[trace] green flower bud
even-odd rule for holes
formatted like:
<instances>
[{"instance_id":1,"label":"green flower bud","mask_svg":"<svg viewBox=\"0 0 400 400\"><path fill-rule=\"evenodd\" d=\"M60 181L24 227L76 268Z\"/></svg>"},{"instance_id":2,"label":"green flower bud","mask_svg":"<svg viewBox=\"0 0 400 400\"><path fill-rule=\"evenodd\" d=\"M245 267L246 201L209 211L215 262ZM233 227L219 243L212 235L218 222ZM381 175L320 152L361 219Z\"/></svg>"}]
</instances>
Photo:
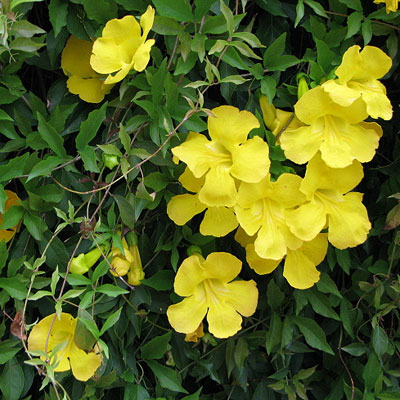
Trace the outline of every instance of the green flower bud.
<instances>
[{"instance_id":1,"label":"green flower bud","mask_svg":"<svg viewBox=\"0 0 400 400\"><path fill-rule=\"evenodd\" d=\"M195 254L197 254L202 255L202 251L200 247L196 245L190 245L187 250L187 254L189 257Z\"/></svg>"},{"instance_id":2,"label":"green flower bud","mask_svg":"<svg viewBox=\"0 0 400 400\"><path fill-rule=\"evenodd\" d=\"M297 92L298 98L299 100L309 89L306 77L303 74L298 80L298 88Z\"/></svg>"},{"instance_id":3,"label":"green flower bud","mask_svg":"<svg viewBox=\"0 0 400 400\"><path fill-rule=\"evenodd\" d=\"M119 160L117 156L115 155L113 155L103 154L104 165L111 170L116 166L119 165Z\"/></svg>"},{"instance_id":4,"label":"green flower bud","mask_svg":"<svg viewBox=\"0 0 400 400\"><path fill-rule=\"evenodd\" d=\"M73 259L70 266L70 273L77 274L83 274L87 272L98 260L102 254L100 249L96 248L86 254L82 253Z\"/></svg>"}]
</instances>

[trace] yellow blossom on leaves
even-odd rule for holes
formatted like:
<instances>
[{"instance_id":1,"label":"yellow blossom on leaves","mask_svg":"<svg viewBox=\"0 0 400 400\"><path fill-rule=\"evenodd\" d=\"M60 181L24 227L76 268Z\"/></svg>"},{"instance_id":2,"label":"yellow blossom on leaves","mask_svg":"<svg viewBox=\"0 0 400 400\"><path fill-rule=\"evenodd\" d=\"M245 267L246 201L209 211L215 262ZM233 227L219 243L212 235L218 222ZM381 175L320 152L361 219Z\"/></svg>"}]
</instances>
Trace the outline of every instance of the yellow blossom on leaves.
<instances>
[{"instance_id":1,"label":"yellow blossom on leaves","mask_svg":"<svg viewBox=\"0 0 400 400\"><path fill-rule=\"evenodd\" d=\"M172 197L167 206L167 215L178 225L183 225L196 215L206 210L204 217L200 225L200 233L204 236L211 235L217 237L225 236L237 227L238 223L235 214L231 208L220 206L211 207L200 202L198 193L204 183L204 177L197 179L187 167L184 172L179 178L179 180L184 188L197 194L183 194Z\"/></svg>"},{"instance_id":2,"label":"yellow blossom on leaves","mask_svg":"<svg viewBox=\"0 0 400 400\"><path fill-rule=\"evenodd\" d=\"M253 280L247 281L232 281L240 273L242 262L229 253L221 252L216 252L211 254L205 259L197 253L185 259L178 270L174 284L174 290L179 296L186 297L180 302L170 306L167 311L168 319L171 325L176 331L187 334L194 332L199 326L207 313L208 331L218 338L226 338L233 335L241 329L242 316L248 317L254 313L257 305L258 295L256 284Z\"/></svg>"},{"instance_id":3,"label":"yellow blossom on leaves","mask_svg":"<svg viewBox=\"0 0 400 400\"><path fill-rule=\"evenodd\" d=\"M141 259L138 246L134 245L129 247L130 252L133 257L133 261L130 266L127 275L128 279L127 279L129 284L136 286L140 285L142 280L146 277L143 270L142 265Z\"/></svg>"},{"instance_id":4,"label":"yellow blossom on leaves","mask_svg":"<svg viewBox=\"0 0 400 400\"><path fill-rule=\"evenodd\" d=\"M374 3L377 4L384 3L386 6L386 13L388 14L391 12L396 12L398 9L398 0L374 0Z\"/></svg>"},{"instance_id":5,"label":"yellow blossom on leaves","mask_svg":"<svg viewBox=\"0 0 400 400\"><path fill-rule=\"evenodd\" d=\"M366 163L372 159L378 146L379 139L382 134L382 129L378 124L363 122L368 116L364 103L359 99L344 107L334 102L326 91L321 87L316 87L305 93L295 105L295 111L299 120L306 125L293 129L286 129L279 140L287 158L299 164L307 163L319 150L323 161L332 168L343 168L349 165L355 160Z\"/></svg>"},{"instance_id":6,"label":"yellow blossom on leaves","mask_svg":"<svg viewBox=\"0 0 400 400\"><path fill-rule=\"evenodd\" d=\"M102 362L102 355L98 354L94 351L87 352L77 347L75 343L75 330L77 323L77 319L66 313L61 313L60 318L57 318L56 314L52 314L44 318L32 328L28 340L28 350L33 351L38 350L47 352L50 358L55 360L54 372L63 372L71 369L75 378L81 381L86 381L92 377Z\"/></svg>"},{"instance_id":7,"label":"yellow blossom on leaves","mask_svg":"<svg viewBox=\"0 0 400 400\"><path fill-rule=\"evenodd\" d=\"M257 235L254 242L255 250L260 257L281 260L285 255L288 248L295 249L301 246L302 241L290 231L287 221L287 210L296 206L302 203L306 200L305 196L299 189L302 180L299 176L292 174L285 173L280 176L276 182L272 182L269 175L257 184L242 183L239 188L238 204L235 208L236 215L240 225L248 236Z\"/></svg>"},{"instance_id":8,"label":"yellow blossom on leaves","mask_svg":"<svg viewBox=\"0 0 400 400\"><path fill-rule=\"evenodd\" d=\"M312 241L322 229L328 227L328 239L331 244L340 249L356 246L364 242L371 227L365 207L362 203L362 193L350 192L361 180L363 176L363 170L361 164L355 160L349 167L338 169L329 168L322 160L318 153L308 164L305 177L300 185L300 189L306 196L308 201L296 209L288 211L287 222L292 232L298 237L305 241Z\"/></svg>"},{"instance_id":9,"label":"yellow blossom on leaves","mask_svg":"<svg viewBox=\"0 0 400 400\"><path fill-rule=\"evenodd\" d=\"M321 233L312 240L308 242L304 242L300 247L294 250L288 249L284 264L283 275L291 286L298 289L306 289L312 287L315 283L319 281L320 273L315 267L322 262L326 255L328 246L327 234ZM261 258L256 252L253 244L246 245L246 258L249 265L257 273L262 275L273 272L283 259L276 260Z\"/></svg>"},{"instance_id":10,"label":"yellow blossom on leaves","mask_svg":"<svg viewBox=\"0 0 400 400\"><path fill-rule=\"evenodd\" d=\"M69 77L67 81L67 87L70 92L78 95L83 100L90 103L100 103L104 98L105 94L109 93L114 85L106 84L102 79L101 75L94 71L90 64L90 57L91 57L93 42L82 40L72 35L68 40L61 56L61 66L65 74Z\"/></svg>"},{"instance_id":11,"label":"yellow blossom on leaves","mask_svg":"<svg viewBox=\"0 0 400 400\"><path fill-rule=\"evenodd\" d=\"M221 106L211 110L213 116L208 117L208 127L211 140L199 133L191 132L186 141L182 144L172 149L173 154L186 164L196 178L205 177L205 182L198 194L200 202L208 206L225 206L230 207L236 204L237 196L236 180L247 182L258 182L268 174L269 166L269 147L260 137L256 136L251 139L247 139L249 132L253 129L259 127L259 122L253 114L247 111L243 111L231 106Z\"/></svg>"},{"instance_id":12,"label":"yellow blossom on leaves","mask_svg":"<svg viewBox=\"0 0 400 400\"><path fill-rule=\"evenodd\" d=\"M140 72L145 69L150 59L150 51L155 42L153 39L146 40L149 32L153 25L155 10L149 5L146 12L140 17L140 25L135 18L130 15L126 16L121 19L113 19L107 22L102 32L102 36L96 39L93 46L93 53L90 60L90 64L95 71L99 73L108 75L104 83L111 84L116 83L122 80L133 69Z\"/></svg>"},{"instance_id":13,"label":"yellow blossom on leaves","mask_svg":"<svg viewBox=\"0 0 400 400\"><path fill-rule=\"evenodd\" d=\"M187 342L191 342L198 343L199 340L198 339L203 337L204 335L203 323L201 322L199 326L194 332L186 334L184 340Z\"/></svg>"},{"instance_id":14,"label":"yellow blossom on leaves","mask_svg":"<svg viewBox=\"0 0 400 400\"><path fill-rule=\"evenodd\" d=\"M7 212L12 206L16 206L20 205L21 200L19 198L16 193L13 192L9 190L5 190L5 193L7 197L5 204L4 211ZM4 239L6 243L7 242L12 239L13 236L15 235L19 228L19 223L16 224L16 225L7 229L0 229L0 241ZM0 212L0 227L3 223L3 216Z\"/></svg>"},{"instance_id":15,"label":"yellow blossom on leaves","mask_svg":"<svg viewBox=\"0 0 400 400\"><path fill-rule=\"evenodd\" d=\"M390 69L392 65L392 59L378 48L373 46L366 46L360 51L360 45L351 46L344 54L341 65L337 68L336 73L338 79L328 81L322 84L322 88L326 91L334 102L344 107L348 107L360 98L366 105L367 113L373 118L382 118L386 120L391 120L393 111L391 104L386 95L386 88L378 79L382 78Z\"/></svg>"}]
</instances>

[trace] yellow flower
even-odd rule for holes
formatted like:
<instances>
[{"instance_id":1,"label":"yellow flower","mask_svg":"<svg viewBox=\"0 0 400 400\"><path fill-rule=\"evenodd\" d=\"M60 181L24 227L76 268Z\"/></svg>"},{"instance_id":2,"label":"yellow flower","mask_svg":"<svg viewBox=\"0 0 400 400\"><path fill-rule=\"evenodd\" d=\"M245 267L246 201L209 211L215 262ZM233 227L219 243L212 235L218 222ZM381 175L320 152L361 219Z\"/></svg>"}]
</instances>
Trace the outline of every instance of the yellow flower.
<instances>
[{"instance_id":1,"label":"yellow flower","mask_svg":"<svg viewBox=\"0 0 400 400\"><path fill-rule=\"evenodd\" d=\"M48 356L52 361L55 366L54 372L63 372L71 369L75 378L81 381L86 381L92 377L102 362L102 354L96 354L94 351L86 352L76 346L74 338L77 319L66 313L61 313L59 320L55 314L51 314L40 321L33 328L28 339L28 350L33 351L38 350L43 351L47 351Z\"/></svg>"},{"instance_id":2,"label":"yellow flower","mask_svg":"<svg viewBox=\"0 0 400 400\"><path fill-rule=\"evenodd\" d=\"M396 12L398 9L398 0L374 0L375 5L376 4L385 3L386 7L386 13L388 14L391 12Z\"/></svg>"},{"instance_id":3,"label":"yellow flower","mask_svg":"<svg viewBox=\"0 0 400 400\"><path fill-rule=\"evenodd\" d=\"M83 100L90 103L100 103L104 98L105 94L109 93L114 85L105 84L100 75L94 71L90 65L90 59L93 43L89 41L79 39L73 36L71 36L68 40L61 56L61 66L65 75L69 76L67 83L68 90L72 93L78 95Z\"/></svg>"},{"instance_id":4,"label":"yellow flower","mask_svg":"<svg viewBox=\"0 0 400 400\"><path fill-rule=\"evenodd\" d=\"M347 193L359 184L363 176L363 170L361 164L355 160L349 167L338 169L329 168L322 160L318 153L308 164L305 176L300 186L300 190L306 195L308 201L304 204L300 205L297 209L288 211L287 222L291 230L296 236L305 241L312 241L321 230L328 226L328 241L340 249L356 246L364 242L371 227L366 210L362 202L363 194L356 192Z\"/></svg>"},{"instance_id":5,"label":"yellow flower","mask_svg":"<svg viewBox=\"0 0 400 400\"><path fill-rule=\"evenodd\" d=\"M328 93L334 102L344 107L347 107L354 103L357 99L361 98L366 105L368 115L375 119L379 117L389 121L392 117L392 107L389 100L386 95L386 91L385 86L377 80L381 78L390 70L392 63L391 58L378 48L373 46L366 46L360 53L360 45L351 46L344 54L341 65L337 68L336 73L338 79L326 81L322 86L324 90Z\"/></svg>"},{"instance_id":6,"label":"yellow flower","mask_svg":"<svg viewBox=\"0 0 400 400\"><path fill-rule=\"evenodd\" d=\"M12 206L16 206L20 205L20 201L21 201L17 195L17 194L9 190L5 190L5 193L7 197L7 199L5 203L4 211L7 212ZM4 239L6 243L7 242L12 239L13 236L15 235L19 228L19 221L16 225L11 228L7 229L0 229L0 241ZM3 216L0 212L0 227L3 223Z\"/></svg>"},{"instance_id":7,"label":"yellow flower","mask_svg":"<svg viewBox=\"0 0 400 400\"><path fill-rule=\"evenodd\" d=\"M279 140L287 158L299 164L307 163L320 149L322 160L332 168L343 168L349 165L355 160L366 163L372 159L378 146L379 139L382 134L382 129L378 124L363 122L368 116L365 106L361 99L356 100L349 105L343 106L334 102L326 91L321 87L316 87L305 93L295 105L295 111L299 120L305 124L296 129L286 129Z\"/></svg>"},{"instance_id":8,"label":"yellow flower","mask_svg":"<svg viewBox=\"0 0 400 400\"><path fill-rule=\"evenodd\" d=\"M141 261L139 250L137 244L132 244L128 245L127 240L123 237L122 242L124 251L124 255L117 247L112 247L111 252L112 258L110 271L112 275L117 276L123 276L128 274L128 282L129 284L137 286L141 284L140 280L144 279L144 274Z\"/></svg>"},{"instance_id":9,"label":"yellow flower","mask_svg":"<svg viewBox=\"0 0 400 400\"><path fill-rule=\"evenodd\" d=\"M328 246L327 235L322 233L315 237L312 241L307 242L303 242L302 246L294 250L288 249L284 264L283 275L291 286L298 289L306 289L312 287L315 283L319 281L320 273L315 267L322 262L326 255ZM283 259L276 260L261 258L256 252L253 244L246 245L246 259L250 267L257 273L261 275L273 272Z\"/></svg>"},{"instance_id":10,"label":"yellow flower","mask_svg":"<svg viewBox=\"0 0 400 400\"><path fill-rule=\"evenodd\" d=\"M186 164L196 178L205 177L205 182L198 194L200 202L208 206L225 206L230 207L236 204L237 198L236 180L247 182L258 182L268 174L269 166L269 147L260 137L256 136L251 139L247 139L248 133L253 129L259 127L259 122L253 114L247 111L243 111L231 106L221 106L211 110L213 116L208 117L208 127L211 140L198 133L192 132L184 143L172 149L173 154Z\"/></svg>"},{"instance_id":11,"label":"yellow flower","mask_svg":"<svg viewBox=\"0 0 400 400\"><path fill-rule=\"evenodd\" d=\"M239 274L242 264L238 259L229 253L221 252L210 253L205 260L198 254L192 255L184 260L177 273L174 284L174 289L177 294L185 298L179 303L169 306L167 313L170 324L176 331L187 334L194 332L207 314L209 332L218 338L226 338L233 335L241 329L242 315L248 317L254 313L257 305L258 295L256 284L253 280L247 281L232 281Z\"/></svg>"},{"instance_id":12,"label":"yellow flower","mask_svg":"<svg viewBox=\"0 0 400 400\"><path fill-rule=\"evenodd\" d=\"M186 334L184 340L187 342L191 342L198 343L198 339L203 337L204 336L203 323L201 322L198 328L193 332Z\"/></svg>"},{"instance_id":13,"label":"yellow flower","mask_svg":"<svg viewBox=\"0 0 400 400\"><path fill-rule=\"evenodd\" d=\"M93 46L93 53L90 60L90 64L97 73L109 75L104 82L108 84L116 83L122 80L133 69L140 72L145 69L150 59L150 51L155 41L154 39L145 40L153 24L155 11L150 5L140 19L140 25L133 16L129 15L119 19L113 19L107 22L102 32L102 36L96 39Z\"/></svg>"},{"instance_id":14,"label":"yellow flower","mask_svg":"<svg viewBox=\"0 0 400 400\"><path fill-rule=\"evenodd\" d=\"M167 214L176 224L181 226L187 223L194 216L206 210L204 217L200 225L200 233L204 236L211 235L217 237L225 236L237 227L238 223L235 215L232 209L222 206L210 207L200 202L198 193L204 183L204 177L197 179L187 167L179 179L184 188L197 194L185 194L172 197L167 206Z\"/></svg>"},{"instance_id":15,"label":"yellow flower","mask_svg":"<svg viewBox=\"0 0 400 400\"><path fill-rule=\"evenodd\" d=\"M287 210L303 203L306 199L304 195L299 189L302 180L299 176L292 174L285 173L280 176L276 182L271 182L270 177L264 178L261 182L253 184L243 183L239 186L238 204L235 208L236 215L240 225L248 236L257 235L254 242L255 250L260 257L281 260L287 252L287 248L295 249L301 246L302 241L291 232L288 225L286 216Z\"/></svg>"}]
</instances>

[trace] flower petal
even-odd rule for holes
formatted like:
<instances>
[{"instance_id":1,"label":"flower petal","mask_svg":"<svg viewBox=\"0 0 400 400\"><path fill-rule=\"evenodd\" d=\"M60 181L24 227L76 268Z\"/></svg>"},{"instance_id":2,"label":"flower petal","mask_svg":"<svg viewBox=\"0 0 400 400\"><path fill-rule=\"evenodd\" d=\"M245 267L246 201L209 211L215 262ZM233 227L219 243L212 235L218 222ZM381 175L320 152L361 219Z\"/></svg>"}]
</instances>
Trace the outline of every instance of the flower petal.
<instances>
[{"instance_id":1,"label":"flower petal","mask_svg":"<svg viewBox=\"0 0 400 400\"><path fill-rule=\"evenodd\" d=\"M185 168L185 170L180 176L178 180L182 185L185 189L191 192L198 193L203 185L205 180L204 176L200 178L196 178L190 170L189 168Z\"/></svg>"},{"instance_id":2,"label":"flower petal","mask_svg":"<svg viewBox=\"0 0 400 400\"><path fill-rule=\"evenodd\" d=\"M308 242L304 242L301 248L301 250L307 258L308 258L316 265L320 264L324 259L327 253L328 245L328 235L325 233L319 233L313 240Z\"/></svg>"},{"instance_id":3,"label":"flower petal","mask_svg":"<svg viewBox=\"0 0 400 400\"><path fill-rule=\"evenodd\" d=\"M226 338L232 336L240 330L242 322L242 318L235 308L229 304L224 303L220 303L216 306L213 306L209 309L207 317L209 332L213 334L216 338Z\"/></svg>"},{"instance_id":4,"label":"flower petal","mask_svg":"<svg viewBox=\"0 0 400 400\"><path fill-rule=\"evenodd\" d=\"M205 210L206 206L200 202L197 195L187 194L183 194L172 197L167 206L167 213L170 219L173 220L176 224L181 226L185 224L195 216Z\"/></svg>"},{"instance_id":5,"label":"flower petal","mask_svg":"<svg viewBox=\"0 0 400 400\"><path fill-rule=\"evenodd\" d=\"M362 100L366 103L367 109L368 114L374 119L381 118L385 120L391 120L393 113L393 109L389 99L384 92L378 92L375 90L370 90L362 92ZM376 81L375 83L383 86L380 82Z\"/></svg>"},{"instance_id":6,"label":"flower petal","mask_svg":"<svg viewBox=\"0 0 400 400\"><path fill-rule=\"evenodd\" d=\"M366 208L362 203L363 194L356 192L351 192L344 196L342 201L337 203L328 210L329 220L329 228L328 239L333 245L339 249L344 249L348 247L354 247L364 242L367 238L368 233L371 228Z\"/></svg>"},{"instance_id":7,"label":"flower petal","mask_svg":"<svg viewBox=\"0 0 400 400\"><path fill-rule=\"evenodd\" d=\"M114 85L107 85L102 82L98 77L92 78L82 78L76 75L72 75L67 81L67 85L68 89L71 93L76 94L83 100L90 103L97 103L101 102L104 98L105 94L109 93Z\"/></svg>"},{"instance_id":8,"label":"flower petal","mask_svg":"<svg viewBox=\"0 0 400 400\"><path fill-rule=\"evenodd\" d=\"M144 43L139 46L136 51L133 58L133 67L136 71L140 72L144 70L149 62L150 58L150 54L151 48L154 45L155 41L154 39L149 39Z\"/></svg>"},{"instance_id":9,"label":"flower petal","mask_svg":"<svg viewBox=\"0 0 400 400\"><path fill-rule=\"evenodd\" d=\"M236 257L229 253L223 252L215 252L210 254L202 264L206 272L207 278L217 279L225 283L232 281L240 273L242 266L242 262Z\"/></svg>"},{"instance_id":10,"label":"flower petal","mask_svg":"<svg viewBox=\"0 0 400 400\"><path fill-rule=\"evenodd\" d=\"M209 207L205 213L203 220L200 225L200 232L204 237L209 235L217 237L221 237L226 235L232 231L238 226L238 222L236 218L235 214L231 209L224 207Z\"/></svg>"},{"instance_id":11,"label":"flower petal","mask_svg":"<svg viewBox=\"0 0 400 400\"><path fill-rule=\"evenodd\" d=\"M140 24L143 30L142 35L143 38L146 39L149 32L153 25L154 21L155 12L154 8L149 5L146 10L144 14L141 16L140 20Z\"/></svg>"},{"instance_id":12,"label":"flower petal","mask_svg":"<svg viewBox=\"0 0 400 400\"><path fill-rule=\"evenodd\" d=\"M211 111L214 117L210 116L208 119L208 127L210 136L213 140L221 143L228 148L234 145L238 145L246 141L248 134L251 130L260 126L258 120L251 112L245 111L241 111L235 107L225 105L212 109Z\"/></svg>"},{"instance_id":13,"label":"flower petal","mask_svg":"<svg viewBox=\"0 0 400 400\"><path fill-rule=\"evenodd\" d=\"M69 355L70 363L73 374L75 378L81 381L87 381L94 375L96 371L102 363L102 355L91 352L87 353L79 348L73 343L71 343Z\"/></svg>"},{"instance_id":14,"label":"flower petal","mask_svg":"<svg viewBox=\"0 0 400 400\"><path fill-rule=\"evenodd\" d=\"M231 207L235 205L237 201L237 192L234 178L230 174L229 168L223 164L219 164L209 170L206 176L205 182L202 188L199 192L199 200L203 203L209 206L224 206Z\"/></svg>"},{"instance_id":15,"label":"flower petal","mask_svg":"<svg viewBox=\"0 0 400 400\"><path fill-rule=\"evenodd\" d=\"M177 332L189 334L195 331L202 321L207 312L206 298L203 290L202 294L196 294L196 296L191 296L186 298L179 303L169 306L167 310L167 316L170 324Z\"/></svg>"},{"instance_id":16,"label":"flower petal","mask_svg":"<svg viewBox=\"0 0 400 400\"><path fill-rule=\"evenodd\" d=\"M174 290L179 296L186 297L192 295L195 291L196 287L205 279L209 276L203 265L205 260L200 256L196 254L189 257L184 260L180 266L177 272L174 283Z\"/></svg>"},{"instance_id":17,"label":"flower petal","mask_svg":"<svg viewBox=\"0 0 400 400\"><path fill-rule=\"evenodd\" d=\"M238 179L247 182L258 182L268 174L270 165L269 156L269 148L266 142L263 141L259 136L255 136L254 138L247 140L244 144L237 146L231 148L232 156L232 161L231 174Z\"/></svg>"},{"instance_id":18,"label":"flower petal","mask_svg":"<svg viewBox=\"0 0 400 400\"><path fill-rule=\"evenodd\" d=\"M89 61L91 56L93 43L90 41L80 39L74 36L70 36L62 52L61 59L61 66L63 70L65 75L76 75L83 78L94 77L99 76L92 68ZM76 61L79 59L79 62Z\"/></svg>"},{"instance_id":19,"label":"flower petal","mask_svg":"<svg viewBox=\"0 0 400 400\"><path fill-rule=\"evenodd\" d=\"M267 259L261 257L255 252L254 244L250 244L246 246L246 259L249 265L257 274L261 275L268 274L274 271L278 266L282 260L282 259L277 260Z\"/></svg>"},{"instance_id":20,"label":"flower petal","mask_svg":"<svg viewBox=\"0 0 400 400\"><path fill-rule=\"evenodd\" d=\"M234 309L242 315L246 317L253 315L256 309L258 301L258 290L255 281L252 280L248 281L235 281L228 284L226 286L229 292L225 298L226 303L230 304Z\"/></svg>"}]
</instances>

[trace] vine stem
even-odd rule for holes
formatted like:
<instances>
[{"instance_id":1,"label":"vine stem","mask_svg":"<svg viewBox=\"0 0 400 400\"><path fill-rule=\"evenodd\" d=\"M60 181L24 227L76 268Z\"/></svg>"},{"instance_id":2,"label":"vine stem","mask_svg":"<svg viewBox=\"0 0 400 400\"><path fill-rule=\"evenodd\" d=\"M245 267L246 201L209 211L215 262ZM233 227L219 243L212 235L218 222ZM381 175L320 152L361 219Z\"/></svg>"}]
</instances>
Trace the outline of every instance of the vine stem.
<instances>
[{"instance_id":1,"label":"vine stem","mask_svg":"<svg viewBox=\"0 0 400 400\"><path fill-rule=\"evenodd\" d=\"M341 327L340 332L340 334L338 346L338 353L340 360L344 367L349 377L351 384L351 400L354 400L355 391L355 387L353 378L348 367L343 358L341 352L341 347L343 335L343 331Z\"/></svg>"}]
</instances>

